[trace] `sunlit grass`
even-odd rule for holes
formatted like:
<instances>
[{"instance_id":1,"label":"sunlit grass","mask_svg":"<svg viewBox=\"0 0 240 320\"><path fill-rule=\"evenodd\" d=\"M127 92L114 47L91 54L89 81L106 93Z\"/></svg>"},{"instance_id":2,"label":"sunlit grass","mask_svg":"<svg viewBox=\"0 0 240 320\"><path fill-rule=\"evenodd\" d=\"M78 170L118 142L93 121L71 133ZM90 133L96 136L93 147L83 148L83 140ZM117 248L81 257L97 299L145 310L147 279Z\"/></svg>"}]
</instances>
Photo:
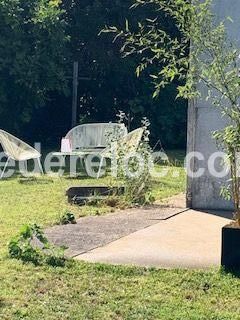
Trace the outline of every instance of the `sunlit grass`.
<instances>
[{"instance_id":1,"label":"sunlit grass","mask_svg":"<svg viewBox=\"0 0 240 320\"><path fill-rule=\"evenodd\" d=\"M103 214L113 209L108 207L98 206L84 206L68 205L65 193L67 188L74 185L107 185L113 183L109 176L98 181L86 178L74 179L65 177L61 179L45 177L35 181L16 178L0 181L0 312L0 319L7 320L18 320L22 319L35 320L43 319L52 320L108 319L153 320L159 319L164 320L235 320L239 319L240 307L238 302L240 293L240 279L224 274L216 270L211 271L163 270L146 269L133 267L118 267L74 262L65 268L35 267L30 264L25 265L18 261L9 259L7 252L7 244L11 237L16 234L21 226L26 223L35 222L44 226L55 224L59 220L59 216L67 210L74 212L76 216ZM167 166L157 166L156 171L159 175L153 179L153 194L158 201L185 191L185 173L183 168L173 161Z\"/></svg>"},{"instance_id":2,"label":"sunlit grass","mask_svg":"<svg viewBox=\"0 0 240 320\"><path fill-rule=\"evenodd\" d=\"M0 182L0 320L18 320L22 319L33 320L89 320L94 319L115 320L154 320L158 319L165 320L235 320L239 319L240 309L239 303L240 287L240 280L230 275L226 275L216 271L183 271L149 270L141 268L121 267L108 266L75 262L64 268L35 267L29 263L25 265L18 261L9 259L7 252L7 244L10 238L18 232L20 226L26 223L35 222L44 226L53 224L57 222L60 214L69 209L78 216L100 213L106 213L111 208L88 206L79 207L68 205L65 193L66 189L73 185L106 184L111 183L109 176L98 181L84 178L78 179L61 179L45 177L34 181L16 178ZM153 193L158 200L185 191L185 174L183 169L172 165L167 167L160 166L156 168L158 173L165 169L169 169L167 175L154 178Z\"/></svg>"}]
</instances>

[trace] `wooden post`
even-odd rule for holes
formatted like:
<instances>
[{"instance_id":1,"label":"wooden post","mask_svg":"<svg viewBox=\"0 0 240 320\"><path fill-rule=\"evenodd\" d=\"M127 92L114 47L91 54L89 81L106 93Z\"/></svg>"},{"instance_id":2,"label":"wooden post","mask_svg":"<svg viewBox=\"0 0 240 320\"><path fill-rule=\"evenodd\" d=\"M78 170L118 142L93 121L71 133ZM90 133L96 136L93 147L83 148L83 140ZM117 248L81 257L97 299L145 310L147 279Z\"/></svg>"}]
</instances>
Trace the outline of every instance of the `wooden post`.
<instances>
[{"instance_id":1,"label":"wooden post","mask_svg":"<svg viewBox=\"0 0 240 320\"><path fill-rule=\"evenodd\" d=\"M73 88L72 105L72 127L75 127L77 123L77 108L78 90L78 63L76 60L73 64Z\"/></svg>"}]
</instances>

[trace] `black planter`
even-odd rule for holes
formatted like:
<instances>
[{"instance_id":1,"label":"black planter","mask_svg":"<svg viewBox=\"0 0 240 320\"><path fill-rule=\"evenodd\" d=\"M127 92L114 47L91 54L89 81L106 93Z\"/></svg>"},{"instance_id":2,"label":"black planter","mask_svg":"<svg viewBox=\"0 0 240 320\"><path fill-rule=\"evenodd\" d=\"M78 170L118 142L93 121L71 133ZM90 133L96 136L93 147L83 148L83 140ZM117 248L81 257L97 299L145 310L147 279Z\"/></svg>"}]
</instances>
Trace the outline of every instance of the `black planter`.
<instances>
[{"instance_id":1,"label":"black planter","mask_svg":"<svg viewBox=\"0 0 240 320\"><path fill-rule=\"evenodd\" d=\"M228 225L222 228L222 256L221 263L224 268L228 271L240 271L240 227L238 227L234 225Z\"/></svg>"},{"instance_id":2,"label":"black planter","mask_svg":"<svg viewBox=\"0 0 240 320\"><path fill-rule=\"evenodd\" d=\"M73 203L81 205L85 204L87 200L92 199L103 199L107 197L107 196L116 195L122 195L124 192L124 187L118 187L98 186L76 186L68 189L66 193L67 194L69 203Z\"/></svg>"}]
</instances>

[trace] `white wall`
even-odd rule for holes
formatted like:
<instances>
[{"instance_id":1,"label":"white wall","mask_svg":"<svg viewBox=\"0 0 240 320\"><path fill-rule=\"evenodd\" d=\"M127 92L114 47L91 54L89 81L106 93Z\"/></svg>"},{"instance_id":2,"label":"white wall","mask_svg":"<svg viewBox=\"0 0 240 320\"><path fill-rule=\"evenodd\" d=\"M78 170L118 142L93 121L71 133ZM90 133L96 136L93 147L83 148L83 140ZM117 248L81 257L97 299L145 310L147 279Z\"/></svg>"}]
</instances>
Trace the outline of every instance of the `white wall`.
<instances>
[{"instance_id":1,"label":"white wall","mask_svg":"<svg viewBox=\"0 0 240 320\"><path fill-rule=\"evenodd\" d=\"M216 144L212 136L213 131L223 128L226 124L226 119L223 119L218 110L203 99L204 100L198 100L193 103L190 103L189 110L188 146L188 151L199 151L208 159L211 154L217 150ZM222 182L221 179L215 178L210 175L207 169L207 165L206 161L195 161L194 168L196 169L200 166L206 169L205 174L200 178L188 179L188 197L191 201L192 207L202 209L232 209L232 203L222 199L220 195L220 190ZM213 10L214 10L220 20L229 16L234 20L234 24L228 21L226 23L231 38L240 44L240 0L216 0Z\"/></svg>"}]
</instances>

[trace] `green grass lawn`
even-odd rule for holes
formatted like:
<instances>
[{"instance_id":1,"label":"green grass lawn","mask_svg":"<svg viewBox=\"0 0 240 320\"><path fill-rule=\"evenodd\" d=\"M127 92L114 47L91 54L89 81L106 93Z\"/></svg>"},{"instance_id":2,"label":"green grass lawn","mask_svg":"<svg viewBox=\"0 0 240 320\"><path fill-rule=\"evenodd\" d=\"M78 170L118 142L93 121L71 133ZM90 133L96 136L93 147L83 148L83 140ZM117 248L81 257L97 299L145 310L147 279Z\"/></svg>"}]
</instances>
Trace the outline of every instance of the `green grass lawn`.
<instances>
[{"instance_id":1,"label":"green grass lawn","mask_svg":"<svg viewBox=\"0 0 240 320\"><path fill-rule=\"evenodd\" d=\"M23 319L69 320L92 319L154 319L173 320L194 319L219 320L240 319L240 307L239 303L240 289L240 280L230 275L222 274L216 270L206 272L196 271L180 271L146 270L142 268L126 267L118 267L72 262L66 268L35 267L31 264L25 265L18 261L9 259L7 252L7 245L12 236L16 234L21 226L26 223L35 222L44 226L56 223L63 212L69 209L78 216L100 213L106 213L111 208L88 206L80 207L68 205L64 195L66 188L72 185L99 183L107 183L108 177L97 182L90 179L53 179L45 178L35 182L28 182L20 183L19 179L16 178L0 182L0 319L6 320ZM153 193L158 200L185 190L185 177L184 170L180 168L180 174L176 174L176 167L172 166L167 176L163 178L155 178Z\"/></svg>"}]
</instances>

